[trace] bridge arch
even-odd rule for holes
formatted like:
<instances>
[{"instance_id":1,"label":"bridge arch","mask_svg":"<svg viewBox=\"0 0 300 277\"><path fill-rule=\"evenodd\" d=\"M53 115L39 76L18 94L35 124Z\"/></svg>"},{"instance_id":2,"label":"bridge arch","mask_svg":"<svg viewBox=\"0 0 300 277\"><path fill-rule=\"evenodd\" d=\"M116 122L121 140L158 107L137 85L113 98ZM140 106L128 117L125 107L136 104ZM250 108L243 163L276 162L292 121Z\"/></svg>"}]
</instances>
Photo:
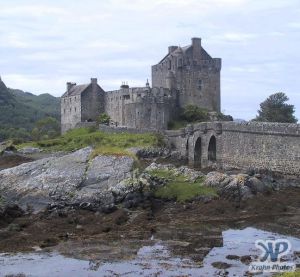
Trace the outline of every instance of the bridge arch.
<instances>
[{"instance_id":1,"label":"bridge arch","mask_svg":"<svg viewBox=\"0 0 300 277\"><path fill-rule=\"evenodd\" d=\"M217 149L216 144L216 138L213 134L213 137L212 135L209 141L208 148L208 161L213 162L215 162L217 160L216 147Z\"/></svg>"},{"instance_id":2,"label":"bridge arch","mask_svg":"<svg viewBox=\"0 0 300 277\"><path fill-rule=\"evenodd\" d=\"M194 167L201 167L202 151L202 144L201 137L198 137L195 143L194 152Z\"/></svg>"}]
</instances>

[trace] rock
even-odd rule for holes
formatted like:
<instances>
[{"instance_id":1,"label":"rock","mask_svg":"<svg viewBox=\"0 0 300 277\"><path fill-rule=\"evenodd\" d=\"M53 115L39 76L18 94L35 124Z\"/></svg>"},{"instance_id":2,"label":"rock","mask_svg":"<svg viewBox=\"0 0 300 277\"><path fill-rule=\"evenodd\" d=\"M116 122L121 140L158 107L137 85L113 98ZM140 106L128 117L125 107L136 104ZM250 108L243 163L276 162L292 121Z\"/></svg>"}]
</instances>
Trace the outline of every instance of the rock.
<instances>
[{"instance_id":1,"label":"rock","mask_svg":"<svg viewBox=\"0 0 300 277\"><path fill-rule=\"evenodd\" d=\"M0 155L1 155L5 152L13 151L17 151L16 150L15 146L14 146L12 141L3 141L5 142L1 142L0 145Z\"/></svg>"},{"instance_id":2,"label":"rock","mask_svg":"<svg viewBox=\"0 0 300 277\"><path fill-rule=\"evenodd\" d=\"M149 171L158 170L170 170L175 168L175 166L171 164L158 164L154 162L150 164L145 170L145 172Z\"/></svg>"},{"instance_id":3,"label":"rock","mask_svg":"<svg viewBox=\"0 0 300 277\"><path fill-rule=\"evenodd\" d=\"M136 157L143 158L152 158L161 157L169 155L170 151L168 148L152 147L148 148L134 149L131 150L138 156Z\"/></svg>"},{"instance_id":4,"label":"rock","mask_svg":"<svg viewBox=\"0 0 300 277\"><path fill-rule=\"evenodd\" d=\"M214 171L213 172L209 172L206 176L206 178L204 184L204 185L217 188L217 189L226 186L231 180L231 178L226 174Z\"/></svg>"},{"instance_id":5,"label":"rock","mask_svg":"<svg viewBox=\"0 0 300 277\"><path fill-rule=\"evenodd\" d=\"M24 154L29 154L40 153L42 150L38 148L34 147L25 147L23 148L18 150L19 153Z\"/></svg>"},{"instance_id":6,"label":"rock","mask_svg":"<svg viewBox=\"0 0 300 277\"><path fill-rule=\"evenodd\" d=\"M200 171L195 170L187 167L188 166L182 166L175 170L175 171L179 173L179 174L183 174L189 181L194 182L198 179L201 178L203 178L205 175Z\"/></svg>"},{"instance_id":7,"label":"rock","mask_svg":"<svg viewBox=\"0 0 300 277\"><path fill-rule=\"evenodd\" d=\"M16 167L7 169L0 171L0 192L10 202L14 202L19 205L22 209L26 210L28 206L35 212L41 211L50 205L58 205L62 203L92 210L111 209L115 204L115 198L112 192L114 187L118 185L123 180L131 176L131 172L134 161L131 157L107 156L99 156L90 161L88 161L93 148L88 147L61 157L51 157L20 165ZM128 192L123 189L119 193ZM125 198L126 194L119 198Z\"/></svg>"},{"instance_id":8,"label":"rock","mask_svg":"<svg viewBox=\"0 0 300 277\"><path fill-rule=\"evenodd\" d=\"M227 269L231 267L231 265L227 263L223 262L214 262L213 261L212 266L218 269Z\"/></svg>"},{"instance_id":9,"label":"rock","mask_svg":"<svg viewBox=\"0 0 300 277\"><path fill-rule=\"evenodd\" d=\"M247 255L240 257L240 261L244 264L249 265L251 263L252 259L250 255Z\"/></svg>"},{"instance_id":10,"label":"rock","mask_svg":"<svg viewBox=\"0 0 300 277\"><path fill-rule=\"evenodd\" d=\"M230 176L231 181L226 185L220 185L217 189L218 194L223 198L237 202L239 202L253 197L253 195L250 188L245 185L247 181L249 176L245 174L237 174L239 175L234 175ZM227 183L227 181L223 183Z\"/></svg>"},{"instance_id":11,"label":"rock","mask_svg":"<svg viewBox=\"0 0 300 277\"><path fill-rule=\"evenodd\" d=\"M226 259L233 260L238 260L241 258L239 256L235 255L228 255L227 254Z\"/></svg>"},{"instance_id":12,"label":"rock","mask_svg":"<svg viewBox=\"0 0 300 277\"><path fill-rule=\"evenodd\" d=\"M270 191L271 191L272 188L268 185L264 183L256 177L250 177L246 183L246 186L250 188L251 192L254 194L260 193L264 193Z\"/></svg>"}]
</instances>

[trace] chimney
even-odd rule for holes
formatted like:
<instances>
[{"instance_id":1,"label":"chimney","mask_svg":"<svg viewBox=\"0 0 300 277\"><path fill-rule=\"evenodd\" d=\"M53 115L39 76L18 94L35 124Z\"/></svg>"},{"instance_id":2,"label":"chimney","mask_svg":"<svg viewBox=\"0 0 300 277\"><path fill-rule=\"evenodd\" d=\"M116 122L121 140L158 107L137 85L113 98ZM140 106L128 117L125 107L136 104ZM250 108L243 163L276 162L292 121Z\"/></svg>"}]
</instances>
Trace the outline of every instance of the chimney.
<instances>
[{"instance_id":1,"label":"chimney","mask_svg":"<svg viewBox=\"0 0 300 277\"><path fill-rule=\"evenodd\" d=\"M67 92L70 92L71 88L77 84L72 82L67 82L66 85Z\"/></svg>"},{"instance_id":2,"label":"chimney","mask_svg":"<svg viewBox=\"0 0 300 277\"><path fill-rule=\"evenodd\" d=\"M169 54L176 50L178 47L179 46L169 46L168 48L168 52Z\"/></svg>"},{"instance_id":3,"label":"chimney","mask_svg":"<svg viewBox=\"0 0 300 277\"><path fill-rule=\"evenodd\" d=\"M91 78L91 84L97 84L97 78Z\"/></svg>"},{"instance_id":4,"label":"chimney","mask_svg":"<svg viewBox=\"0 0 300 277\"><path fill-rule=\"evenodd\" d=\"M193 38L192 39L193 56L193 60L195 61L199 61L201 58L201 38L195 38L197 37Z\"/></svg>"}]
</instances>

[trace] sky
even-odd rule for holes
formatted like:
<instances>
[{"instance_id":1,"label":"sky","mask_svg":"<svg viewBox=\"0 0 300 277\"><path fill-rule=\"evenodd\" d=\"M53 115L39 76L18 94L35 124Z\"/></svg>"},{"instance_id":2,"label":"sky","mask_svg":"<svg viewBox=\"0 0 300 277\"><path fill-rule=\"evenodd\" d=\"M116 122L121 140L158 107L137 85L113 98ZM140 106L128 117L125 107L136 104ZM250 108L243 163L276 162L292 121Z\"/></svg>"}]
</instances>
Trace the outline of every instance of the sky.
<instances>
[{"instance_id":1,"label":"sky","mask_svg":"<svg viewBox=\"0 0 300 277\"><path fill-rule=\"evenodd\" d=\"M99 85L105 90L118 89L123 80L131 86L144 86L147 78L151 79L151 65L158 63L165 55L169 45L189 46L192 37L201 37L203 46L212 57L222 58L221 85L222 111L237 118L248 119L254 118L261 102L271 94L278 92L285 92L296 109L296 117L300 120L300 1L296 0L103 0L62 0L58 1L48 0L0 0L0 76L8 87L21 89L35 94L48 93L59 97L64 93L67 80L78 83L88 83L91 77L97 77Z\"/></svg>"}]
</instances>

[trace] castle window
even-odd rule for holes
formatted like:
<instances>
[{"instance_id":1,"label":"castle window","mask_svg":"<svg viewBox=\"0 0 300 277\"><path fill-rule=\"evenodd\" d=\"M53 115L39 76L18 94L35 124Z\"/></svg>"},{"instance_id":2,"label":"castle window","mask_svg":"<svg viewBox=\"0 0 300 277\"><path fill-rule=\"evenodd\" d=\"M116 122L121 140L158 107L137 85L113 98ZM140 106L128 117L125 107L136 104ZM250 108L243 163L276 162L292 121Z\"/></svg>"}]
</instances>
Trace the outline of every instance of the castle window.
<instances>
[{"instance_id":1,"label":"castle window","mask_svg":"<svg viewBox=\"0 0 300 277\"><path fill-rule=\"evenodd\" d=\"M70 96L70 104L72 102L72 98Z\"/></svg>"},{"instance_id":2,"label":"castle window","mask_svg":"<svg viewBox=\"0 0 300 277\"><path fill-rule=\"evenodd\" d=\"M168 70L171 70L171 60L169 60L168 63Z\"/></svg>"},{"instance_id":3,"label":"castle window","mask_svg":"<svg viewBox=\"0 0 300 277\"><path fill-rule=\"evenodd\" d=\"M177 67L178 65L178 67L182 67L183 63L181 57L180 59L178 59Z\"/></svg>"},{"instance_id":4,"label":"castle window","mask_svg":"<svg viewBox=\"0 0 300 277\"><path fill-rule=\"evenodd\" d=\"M66 111L64 108L64 113L65 115Z\"/></svg>"},{"instance_id":5,"label":"castle window","mask_svg":"<svg viewBox=\"0 0 300 277\"><path fill-rule=\"evenodd\" d=\"M202 80L198 80L197 86L198 90L202 90L203 84L202 85Z\"/></svg>"},{"instance_id":6,"label":"castle window","mask_svg":"<svg viewBox=\"0 0 300 277\"><path fill-rule=\"evenodd\" d=\"M76 108L75 106L75 113L77 109Z\"/></svg>"},{"instance_id":7,"label":"castle window","mask_svg":"<svg viewBox=\"0 0 300 277\"><path fill-rule=\"evenodd\" d=\"M70 107L70 114L72 110Z\"/></svg>"}]
</instances>

